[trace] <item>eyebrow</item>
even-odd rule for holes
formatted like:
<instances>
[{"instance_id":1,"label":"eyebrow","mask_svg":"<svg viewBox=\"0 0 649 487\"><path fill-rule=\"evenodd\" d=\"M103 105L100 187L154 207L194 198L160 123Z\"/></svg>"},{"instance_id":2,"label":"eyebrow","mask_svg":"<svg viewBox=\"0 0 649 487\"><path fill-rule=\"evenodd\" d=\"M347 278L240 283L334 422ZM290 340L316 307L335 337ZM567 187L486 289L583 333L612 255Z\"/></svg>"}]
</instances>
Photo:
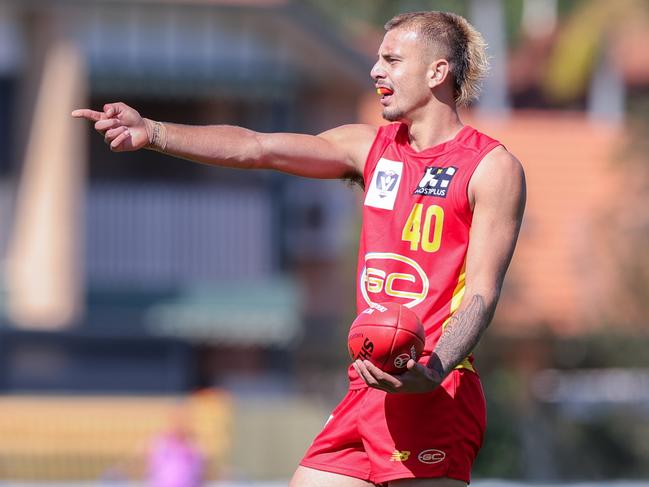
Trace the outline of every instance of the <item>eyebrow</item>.
<instances>
[{"instance_id":1,"label":"eyebrow","mask_svg":"<svg viewBox=\"0 0 649 487\"><path fill-rule=\"evenodd\" d=\"M386 52L382 53L379 50L377 53L377 57L385 59L390 58L397 58L401 59L403 57L402 56L398 54L391 51Z\"/></svg>"}]
</instances>

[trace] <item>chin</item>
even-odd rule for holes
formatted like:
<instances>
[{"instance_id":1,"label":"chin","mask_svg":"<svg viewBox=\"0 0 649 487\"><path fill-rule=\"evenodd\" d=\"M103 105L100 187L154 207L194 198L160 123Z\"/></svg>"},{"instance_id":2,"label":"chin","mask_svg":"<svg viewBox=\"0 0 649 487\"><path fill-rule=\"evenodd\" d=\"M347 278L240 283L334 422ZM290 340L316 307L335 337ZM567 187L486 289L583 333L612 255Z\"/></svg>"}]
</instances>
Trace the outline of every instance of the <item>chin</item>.
<instances>
[{"instance_id":1,"label":"chin","mask_svg":"<svg viewBox=\"0 0 649 487\"><path fill-rule=\"evenodd\" d=\"M392 111L386 108L385 110L384 108L382 115L385 120L390 122L394 122L401 121L403 118L403 113L399 111L392 110Z\"/></svg>"}]
</instances>

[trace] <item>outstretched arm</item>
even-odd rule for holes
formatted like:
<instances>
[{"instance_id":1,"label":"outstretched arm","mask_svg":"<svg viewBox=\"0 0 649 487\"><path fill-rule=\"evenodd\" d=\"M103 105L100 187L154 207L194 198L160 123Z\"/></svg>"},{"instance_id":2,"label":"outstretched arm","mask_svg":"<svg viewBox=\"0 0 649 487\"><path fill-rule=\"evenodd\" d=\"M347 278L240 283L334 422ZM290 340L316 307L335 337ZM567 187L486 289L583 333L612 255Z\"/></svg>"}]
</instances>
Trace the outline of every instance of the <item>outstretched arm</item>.
<instances>
[{"instance_id":1,"label":"outstretched arm","mask_svg":"<svg viewBox=\"0 0 649 487\"><path fill-rule=\"evenodd\" d=\"M357 178L363 174L363 166L376 132L376 128L368 125L344 125L315 136L283 133L264 134L236 126L191 126L157 122L141 117L137 111L123 103L105 104L101 112L87 109L73 110L72 116L93 121L95 129L104 136L104 140L114 152L132 151L144 148L149 148L174 156L205 164L245 169L258 168L271 169L301 176L316 178Z\"/></svg>"},{"instance_id":2,"label":"outstretched arm","mask_svg":"<svg viewBox=\"0 0 649 487\"><path fill-rule=\"evenodd\" d=\"M383 372L368 361L357 361L353 364L368 385L391 392L425 392L434 389L474 348L493 317L506 271L512 258L522 219L526 199L524 173L519 161L503 148L499 147L487 155L475 172L469 187L469 195L474 205L474 211L467 254L465 294L461 306L447 324L426 367L413 361L409 360L407 372L397 377Z\"/></svg>"}]
</instances>

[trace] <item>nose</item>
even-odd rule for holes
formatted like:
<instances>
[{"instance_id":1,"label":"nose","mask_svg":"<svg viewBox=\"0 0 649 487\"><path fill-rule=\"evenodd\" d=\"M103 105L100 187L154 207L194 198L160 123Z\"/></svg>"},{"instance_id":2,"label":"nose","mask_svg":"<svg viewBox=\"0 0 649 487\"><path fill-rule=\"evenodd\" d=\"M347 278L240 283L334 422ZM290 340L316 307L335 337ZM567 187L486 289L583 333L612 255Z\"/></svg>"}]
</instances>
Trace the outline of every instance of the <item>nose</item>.
<instances>
[{"instance_id":1,"label":"nose","mask_svg":"<svg viewBox=\"0 0 649 487\"><path fill-rule=\"evenodd\" d=\"M377 61L370 71L370 75L372 79L376 80L380 79L385 78L385 71L381 65L381 64L380 60L377 60Z\"/></svg>"}]
</instances>

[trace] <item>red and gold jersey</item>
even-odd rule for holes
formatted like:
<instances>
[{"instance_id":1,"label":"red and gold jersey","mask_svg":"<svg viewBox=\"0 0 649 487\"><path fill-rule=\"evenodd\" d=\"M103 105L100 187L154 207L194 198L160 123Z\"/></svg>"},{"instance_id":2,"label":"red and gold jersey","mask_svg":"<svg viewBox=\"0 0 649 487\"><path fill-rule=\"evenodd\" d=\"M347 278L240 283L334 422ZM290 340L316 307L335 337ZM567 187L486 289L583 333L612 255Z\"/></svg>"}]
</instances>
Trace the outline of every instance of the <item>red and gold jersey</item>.
<instances>
[{"instance_id":1,"label":"red and gold jersey","mask_svg":"<svg viewBox=\"0 0 649 487\"><path fill-rule=\"evenodd\" d=\"M501 143L466 125L452 140L419 152L411 147L408 140L408 129L405 124L394 123L380 128L369 153L364 170L365 194L358 266L357 308L359 313L373 303L398 302L414 310L422 320L426 331L425 356L429 355L440 337L443 326L460 305L465 287L465 263L472 217L472 211L468 197L468 185L474 171L484 156ZM363 386L363 382L351 366L349 371L352 388ZM464 361L464 367L472 368L470 361Z\"/></svg>"}]
</instances>

